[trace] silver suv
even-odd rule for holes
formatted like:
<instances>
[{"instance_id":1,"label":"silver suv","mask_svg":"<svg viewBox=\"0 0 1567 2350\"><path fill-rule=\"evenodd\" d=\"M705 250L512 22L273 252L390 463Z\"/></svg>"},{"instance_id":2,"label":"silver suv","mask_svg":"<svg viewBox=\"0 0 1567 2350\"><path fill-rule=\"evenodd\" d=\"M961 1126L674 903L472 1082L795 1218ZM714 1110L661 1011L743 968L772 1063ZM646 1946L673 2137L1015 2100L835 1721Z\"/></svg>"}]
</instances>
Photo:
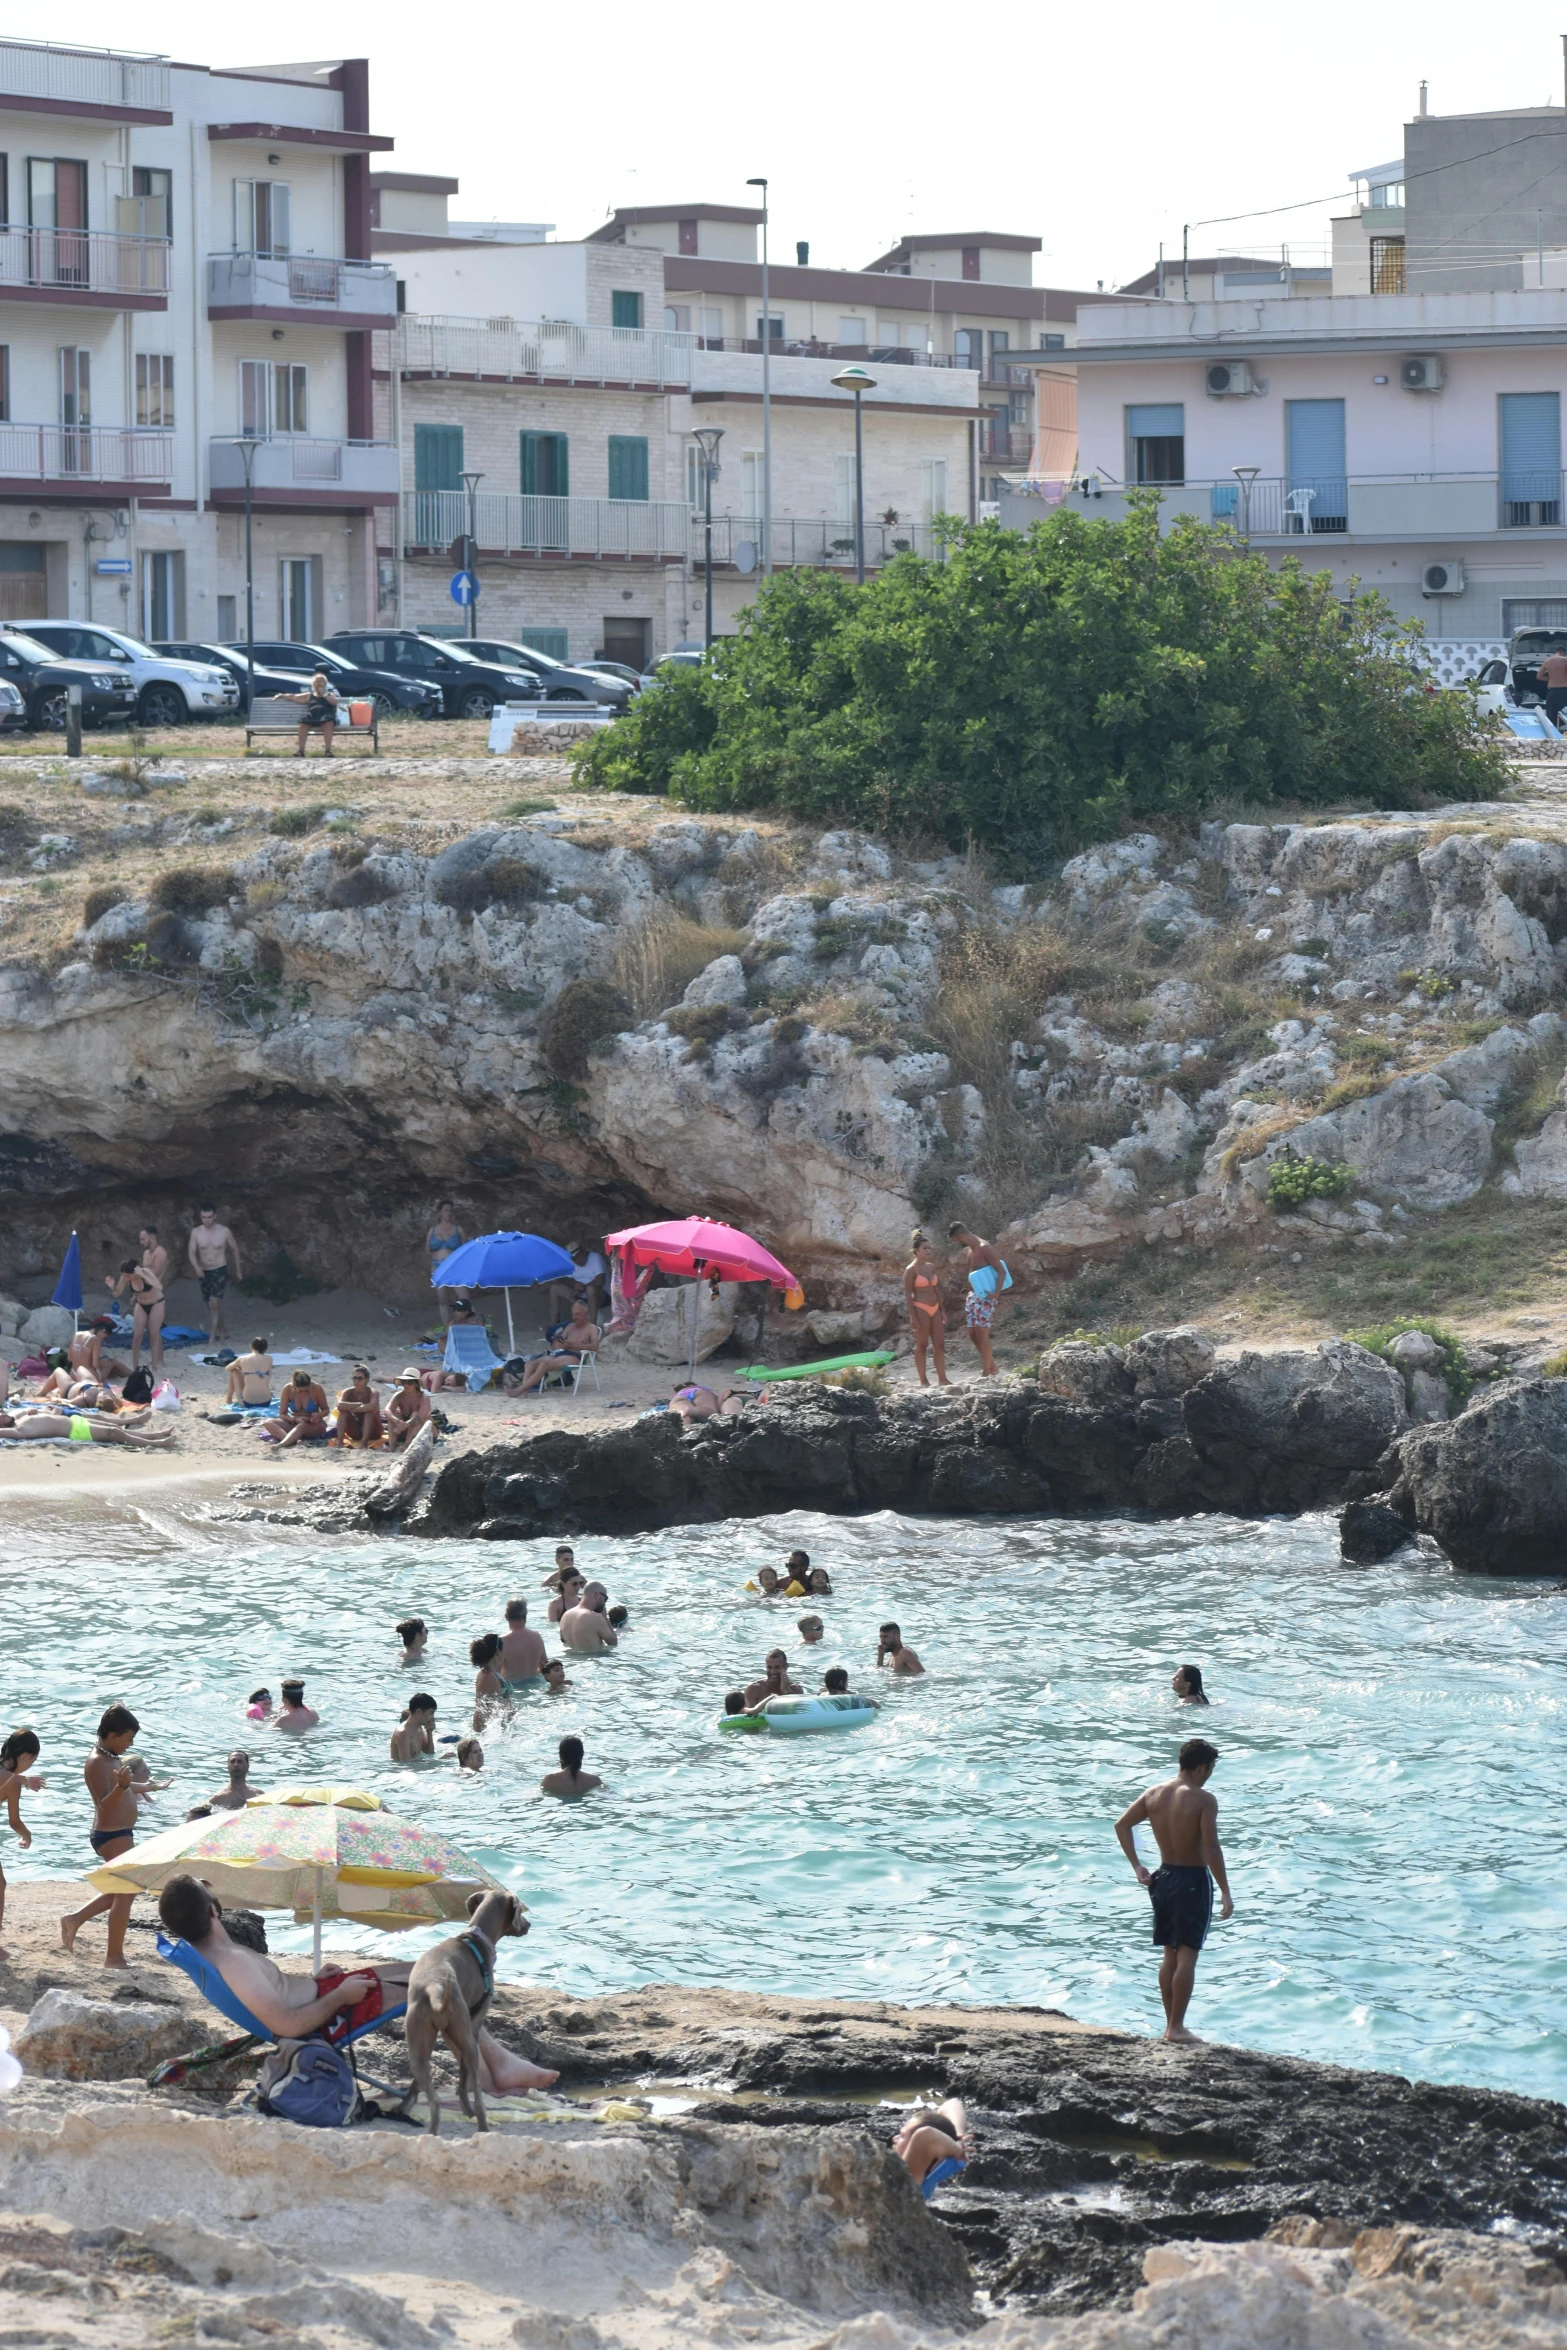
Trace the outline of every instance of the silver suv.
<instances>
[{"instance_id":1,"label":"silver suv","mask_svg":"<svg viewBox=\"0 0 1567 2350\"><path fill-rule=\"evenodd\" d=\"M97 624L43 620L23 624L26 633L61 658L110 665L136 687L135 720L145 727L170 727L192 719L226 716L239 708L240 688L232 675L218 667L168 658L133 636Z\"/></svg>"}]
</instances>

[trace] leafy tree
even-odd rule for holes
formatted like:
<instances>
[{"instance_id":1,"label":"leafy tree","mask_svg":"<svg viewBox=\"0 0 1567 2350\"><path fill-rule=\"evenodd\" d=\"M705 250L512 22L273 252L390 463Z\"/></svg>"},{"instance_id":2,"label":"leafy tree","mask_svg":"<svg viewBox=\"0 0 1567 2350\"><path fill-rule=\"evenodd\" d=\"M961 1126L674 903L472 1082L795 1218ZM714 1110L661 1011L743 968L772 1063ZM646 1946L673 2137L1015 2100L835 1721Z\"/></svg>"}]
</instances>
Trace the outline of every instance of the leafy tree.
<instances>
[{"instance_id":1,"label":"leafy tree","mask_svg":"<svg viewBox=\"0 0 1567 2350\"><path fill-rule=\"evenodd\" d=\"M949 524L946 560L900 556L860 590L832 571L779 574L702 668L677 672L577 755L581 780L600 788L671 793L706 809L765 808L988 842L1033 858L1160 814L1187 819L1222 802L1402 806L1495 795L1507 778L1503 754L1463 693L1429 693L1411 655L1418 624L1399 624L1376 594L1344 600L1328 572L1308 573L1293 558L1274 568L1228 528L1181 518L1161 537L1152 493L1113 523L1063 508L1022 535L995 524Z\"/></svg>"}]
</instances>

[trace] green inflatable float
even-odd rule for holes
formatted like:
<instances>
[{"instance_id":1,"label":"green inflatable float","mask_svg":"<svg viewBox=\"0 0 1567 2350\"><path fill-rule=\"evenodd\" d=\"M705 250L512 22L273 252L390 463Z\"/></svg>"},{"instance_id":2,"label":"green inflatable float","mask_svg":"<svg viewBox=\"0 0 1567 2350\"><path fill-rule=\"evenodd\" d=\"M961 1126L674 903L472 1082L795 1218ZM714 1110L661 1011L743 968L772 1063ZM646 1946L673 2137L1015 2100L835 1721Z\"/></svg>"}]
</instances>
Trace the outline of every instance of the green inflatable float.
<instances>
[{"instance_id":1,"label":"green inflatable float","mask_svg":"<svg viewBox=\"0 0 1567 2350\"><path fill-rule=\"evenodd\" d=\"M749 1367L736 1375L741 1378L766 1383L803 1379L853 1368L880 1368L895 1360L893 1350L885 1350L841 1355L834 1358L786 1368Z\"/></svg>"}]
</instances>

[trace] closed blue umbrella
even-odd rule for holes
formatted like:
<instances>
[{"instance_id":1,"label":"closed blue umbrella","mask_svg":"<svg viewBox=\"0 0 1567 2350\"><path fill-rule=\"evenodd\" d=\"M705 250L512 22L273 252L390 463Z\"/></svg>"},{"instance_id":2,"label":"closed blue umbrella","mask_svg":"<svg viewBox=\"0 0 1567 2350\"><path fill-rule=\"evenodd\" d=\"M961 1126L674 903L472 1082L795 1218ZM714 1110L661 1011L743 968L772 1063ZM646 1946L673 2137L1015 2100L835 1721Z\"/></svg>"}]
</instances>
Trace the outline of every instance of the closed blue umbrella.
<instances>
[{"instance_id":1,"label":"closed blue umbrella","mask_svg":"<svg viewBox=\"0 0 1567 2350\"><path fill-rule=\"evenodd\" d=\"M73 1229L51 1302L78 1315L83 1307L83 1297L80 1252L77 1234Z\"/></svg>"},{"instance_id":2,"label":"closed blue umbrella","mask_svg":"<svg viewBox=\"0 0 1567 2350\"><path fill-rule=\"evenodd\" d=\"M540 1236L516 1232L502 1232L478 1237L462 1245L432 1270L432 1286L506 1290L507 1297L508 1335L513 1347L510 1288L529 1286L547 1280L574 1276L575 1268L568 1251Z\"/></svg>"}]
</instances>

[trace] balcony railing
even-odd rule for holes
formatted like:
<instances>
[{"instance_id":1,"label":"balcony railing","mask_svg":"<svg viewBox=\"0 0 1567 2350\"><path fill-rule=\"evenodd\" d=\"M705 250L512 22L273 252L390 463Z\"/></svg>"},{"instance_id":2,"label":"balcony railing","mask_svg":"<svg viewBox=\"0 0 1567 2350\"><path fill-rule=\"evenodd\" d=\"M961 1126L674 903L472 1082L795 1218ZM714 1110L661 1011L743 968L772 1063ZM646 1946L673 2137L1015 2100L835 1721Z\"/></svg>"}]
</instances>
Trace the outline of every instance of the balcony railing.
<instances>
[{"instance_id":1,"label":"balcony railing","mask_svg":"<svg viewBox=\"0 0 1567 2350\"><path fill-rule=\"evenodd\" d=\"M1513 531L1562 529L1567 508L1562 471L1369 475L1256 478L1247 489L1234 479L1141 484L1159 493L1166 514L1231 523L1255 540L1337 536L1364 539L1399 537L1446 539ZM1135 486L1090 480L1076 484L1071 497L1102 516L1122 514Z\"/></svg>"},{"instance_id":2,"label":"balcony railing","mask_svg":"<svg viewBox=\"0 0 1567 2350\"><path fill-rule=\"evenodd\" d=\"M688 515L684 503L479 493L475 502L475 528L481 555L664 560L683 558L688 550ZM404 495L404 542L409 551L446 551L468 531L468 501L461 491L414 491Z\"/></svg>"},{"instance_id":3,"label":"balcony railing","mask_svg":"<svg viewBox=\"0 0 1567 2350\"><path fill-rule=\"evenodd\" d=\"M165 111L170 108L170 68L162 59L60 48L45 44L2 40L0 44L0 95L41 98L61 105L77 102L90 106Z\"/></svg>"},{"instance_id":4,"label":"balcony railing","mask_svg":"<svg viewBox=\"0 0 1567 2350\"><path fill-rule=\"evenodd\" d=\"M173 432L152 429L76 427L0 422L0 479L44 483L97 482L167 484L172 478Z\"/></svg>"},{"instance_id":5,"label":"balcony railing","mask_svg":"<svg viewBox=\"0 0 1567 2350\"><path fill-rule=\"evenodd\" d=\"M407 315L398 322L396 365L407 374L571 384L646 384L668 389L690 384L693 337L689 334L647 329L578 326L565 322L527 322L510 319Z\"/></svg>"},{"instance_id":6,"label":"balcony railing","mask_svg":"<svg viewBox=\"0 0 1567 2350\"><path fill-rule=\"evenodd\" d=\"M1034 445L1034 434L1031 428L1011 423L987 424L981 426L979 440L979 455L982 462L1025 466L1031 461Z\"/></svg>"},{"instance_id":7,"label":"balcony railing","mask_svg":"<svg viewBox=\"0 0 1567 2350\"><path fill-rule=\"evenodd\" d=\"M771 551L774 568L854 568L855 537L853 521L774 516L771 525ZM903 553L932 554L933 542L930 526L924 521L889 524L867 517L865 528L865 558L868 567L878 568ZM741 548L750 547L760 568L763 552L763 528L759 519L725 514L713 516L714 564L733 565ZM701 514L691 516L691 555L697 563L705 561L705 527Z\"/></svg>"},{"instance_id":8,"label":"balcony railing","mask_svg":"<svg viewBox=\"0 0 1567 2350\"><path fill-rule=\"evenodd\" d=\"M774 340L769 348L774 357L808 357L859 362L868 367L879 365L921 366L948 369L974 367L970 359L949 354L927 352L923 347L876 344L845 344L812 338L804 340ZM695 337L698 350L759 355L763 348L761 338L715 337Z\"/></svg>"},{"instance_id":9,"label":"balcony railing","mask_svg":"<svg viewBox=\"0 0 1567 2350\"><path fill-rule=\"evenodd\" d=\"M95 294L168 295L170 246L166 239L75 229L52 229L13 225L0 228L0 297L10 290L31 289Z\"/></svg>"},{"instance_id":10,"label":"balcony railing","mask_svg":"<svg viewBox=\"0 0 1567 2350\"><path fill-rule=\"evenodd\" d=\"M208 256L208 310L319 311L325 324L338 314L366 317L391 325L396 313L396 275L388 264L313 255L262 255L247 253L225 253Z\"/></svg>"},{"instance_id":11,"label":"balcony railing","mask_svg":"<svg viewBox=\"0 0 1567 2350\"><path fill-rule=\"evenodd\" d=\"M351 498L393 499L399 489L399 454L393 443L296 435L279 435L250 441L253 492L276 500L280 492L340 490ZM246 442L230 438L212 440L208 454L212 494L231 498L244 492Z\"/></svg>"}]
</instances>

